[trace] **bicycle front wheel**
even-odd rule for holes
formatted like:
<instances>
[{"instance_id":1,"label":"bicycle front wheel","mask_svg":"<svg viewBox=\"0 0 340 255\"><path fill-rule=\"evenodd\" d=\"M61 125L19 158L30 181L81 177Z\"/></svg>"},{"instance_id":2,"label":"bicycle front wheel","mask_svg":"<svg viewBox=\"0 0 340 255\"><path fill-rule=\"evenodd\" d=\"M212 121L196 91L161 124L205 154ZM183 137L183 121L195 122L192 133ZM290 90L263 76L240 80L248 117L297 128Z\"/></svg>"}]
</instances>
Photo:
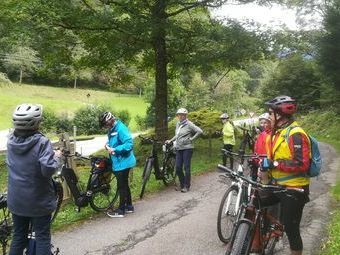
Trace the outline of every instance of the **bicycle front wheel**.
<instances>
[{"instance_id":1,"label":"bicycle front wheel","mask_svg":"<svg viewBox=\"0 0 340 255\"><path fill-rule=\"evenodd\" d=\"M230 249L230 251L227 251L226 255L246 255L250 252L249 251L251 245L252 239L251 227L249 223L245 222L241 222L238 226L235 236L235 238Z\"/></svg>"},{"instance_id":2,"label":"bicycle front wheel","mask_svg":"<svg viewBox=\"0 0 340 255\"><path fill-rule=\"evenodd\" d=\"M238 187L239 186L233 185L226 191L221 201L218 213L217 224L217 228L218 236L221 241L225 243L228 243L230 239L232 231L233 226L237 217L237 216L239 205L236 204L239 191L240 191Z\"/></svg>"},{"instance_id":3,"label":"bicycle front wheel","mask_svg":"<svg viewBox=\"0 0 340 255\"><path fill-rule=\"evenodd\" d=\"M167 186L174 183L175 181L176 174L175 165L175 157L171 156L169 156L164 163L163 168L163 183Z\"/></svg>"},{"instance_id":4,"label":"bicycle front wheel","mask_svg":"<svg viewBox=\"0 0 340 255\"><path fill-rule=\"evenodd\" d=\"M89 202L90 202L90 206L96 211L100 212L105 211L110 208L114 206L115 201L116 201L118 196L117 187L117 182L115 177L114 174L111 174L110 181L108 182L103 183L92 191L93 193L91 198Z\"/></svg>"},{"instance_id":5,"label":"bicycle front wheel","mask_svg":"<svg viewBox=\"0 0 340 255\"><path fill-rule=\"evenodd\" d=\"M140 195L141 200L142 199L144 194L146 185L150 177L153 165L153 159L151 158L149 158L146 162L142 178L142 187Z\"/></svg>"}]
</instances>

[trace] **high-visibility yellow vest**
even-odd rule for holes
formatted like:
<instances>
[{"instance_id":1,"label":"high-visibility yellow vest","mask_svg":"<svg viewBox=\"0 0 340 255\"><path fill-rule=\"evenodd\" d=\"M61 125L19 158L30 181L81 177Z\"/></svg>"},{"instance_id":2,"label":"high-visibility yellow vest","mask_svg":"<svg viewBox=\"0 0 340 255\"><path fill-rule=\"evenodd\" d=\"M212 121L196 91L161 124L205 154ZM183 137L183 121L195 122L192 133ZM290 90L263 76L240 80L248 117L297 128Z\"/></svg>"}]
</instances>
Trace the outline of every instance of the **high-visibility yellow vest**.
<instances>
[{"instance_id":1,"label":"high-visibility yellow vest","mask_svg":"<svg viewBox=\"0 0 340 255\"><path fill-rule=\"evenodd\" d=\"M305 134L308 139L309 143L310 143L308 136L302 128L298 126L297 122L295 120L292 124L285 128L277 131L276 135L272 136L268 136L266 142L266 148L267 154L269 158L275 161L282 160L291 160L292 158L291 152L288 143L289 138L285 136L289 128L290 130L288 134L290 138L294 133L301 133ZM277 180L277 183L282 185L299 187L309 185L310 181L308 177L301 176L293 178L288 180L284 180L280 181L279 179L284 178L288 176L292 176L298 174L293 172L288 173L274 167L270 172L273 178ZM275 142L275 137L277 136L277 133L279 133L278 137ZM290 129L293 126L295 128ZM270 144L276 142L274 144Z\"/></svg>"},{"instance_id":2,"label":"high-visibility yellow vest","mask_svg":"<svg viewBox=\"0 0 340 255\"><path fill-rule=\"evenodd\" d=\"M223 142L224 144L228 144L235 145L235 140L234 127L228 120L224 125L222 130L223 136Z\"/></svg>"}]
</instances>

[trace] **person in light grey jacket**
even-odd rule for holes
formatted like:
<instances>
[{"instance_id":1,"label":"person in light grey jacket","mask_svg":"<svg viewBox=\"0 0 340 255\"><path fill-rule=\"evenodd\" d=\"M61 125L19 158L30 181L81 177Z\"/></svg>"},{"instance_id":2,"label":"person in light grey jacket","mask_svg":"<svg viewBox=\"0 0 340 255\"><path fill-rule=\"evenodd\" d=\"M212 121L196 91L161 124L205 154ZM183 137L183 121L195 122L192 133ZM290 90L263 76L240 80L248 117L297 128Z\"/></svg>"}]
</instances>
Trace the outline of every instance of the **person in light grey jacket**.
<instances>
[{"instance_id":1,"label":"person in light grey jacket","mask_svg":"<svg viewBox=\"0 0 340 255\"><path fill-rule=\"evenodd\" d=\"M185 192L189 191L191 184L191 160L194 146L193 141L195 139L201 134L203 133L202 129L197 126L187 119L188 111L184 108L179 108L176 114L179 121L176 126L175 136L171 139L165 142L174 142L174 146L176 149L176 172L179 178L181 188L181 192ZM183 164L184 165L185 175L183 172Z\"/></svg>"},{"instance_id":2,"label":"person in light grey jacket","mask_svg":"<svg viewBox=\"0 0 340 255\"><path fill-rule=\"evenodd\" d=\"M14 132L9 137L7 144L7 156L6 161L8 168L8 184L7 205L12 214L13 224L13 235L9 255L22 255L28 241L29 225L31 225L35 231L36 249L36 254L51 254L51 237L50 228L51 214L56 208L56 196L52 176L56 170L60 165L61 152L53 150L50 140L40 133L38 130L42 116L42 105L22 104L17 106L13 113L12 117L14 128Z\"/></svg>"}]
</instances>

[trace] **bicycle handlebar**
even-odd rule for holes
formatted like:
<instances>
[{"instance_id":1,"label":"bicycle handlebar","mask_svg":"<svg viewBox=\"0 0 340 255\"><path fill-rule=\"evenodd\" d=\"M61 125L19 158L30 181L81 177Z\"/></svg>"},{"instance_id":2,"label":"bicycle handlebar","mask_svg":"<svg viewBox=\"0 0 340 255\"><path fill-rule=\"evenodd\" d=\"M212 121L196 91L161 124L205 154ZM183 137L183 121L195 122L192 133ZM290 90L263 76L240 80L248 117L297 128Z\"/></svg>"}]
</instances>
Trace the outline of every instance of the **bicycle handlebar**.
<instances>
[{"instance_id":1,"label":"bicycle handlebar","mask_svg":"<svg viewBox=\"0 0 340 255\"><path fill-rule=\"evenodd\" d=\"M222 149L222 151L224 154L228 154L234 156L242 157L247 158L265 158L268 156L265 154L242 154L231 152L225 149Z\"/></svg>"},{"instance_id":2,"label":"bicycle handlebar","mask_svg":"<svg viewBox=\"0 0 340 255\"><path fill-rule=\"evenodd\" d=\"M141 135L138 136L141 140L146 141L152 143L160 144L164 144L164 143L152 137L144 137Z\"/></svg>"},{"instance_id":3,"label":"bicycle handlebar","mask_svg":"<svg viewBox=\"0 0 340 255\"><path fill-rule=\"evenodd\" d=\"M89 157L82 156L80 153L76 152L72 154L69 152L71 151L65 150L62 151L62 156L66 158L69 157L75 157L80 159L91 160L92 157L91 156Z\"/></svg>"},{"instance_id":4,"label":"bicycle handlebar","mask_svg":"<svg viewBox=\"0 0 340 255\"><path fill-rule=\"evenodd\" d=\"M247 183L248 183L254 186L255 187L265 190L275 190L279 192L284 192L288 190L292 190L300 192L304 192L304 190L300 188L295 188L287 187L280 185L275 185L263 184L259 182L257 182L247 178L247 177L240 175L236 172L229 168L220 164L218 164L218 168L223 170L227 172L227 176L228 175L232 178L237 178L241 179Z\"/></svg>"}]
</instances>

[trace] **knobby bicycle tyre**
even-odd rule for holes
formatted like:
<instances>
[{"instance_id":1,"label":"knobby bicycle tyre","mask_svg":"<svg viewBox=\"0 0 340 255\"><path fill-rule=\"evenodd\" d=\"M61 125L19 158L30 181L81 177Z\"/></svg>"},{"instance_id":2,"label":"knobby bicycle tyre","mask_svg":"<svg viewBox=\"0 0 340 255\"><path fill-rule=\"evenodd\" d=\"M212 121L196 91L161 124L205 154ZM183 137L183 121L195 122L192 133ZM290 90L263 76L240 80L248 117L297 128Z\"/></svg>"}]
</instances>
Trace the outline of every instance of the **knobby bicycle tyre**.
<instances>
[{"instance_id":1,"label":"knobby bicycle tyre","mask_svg":"<svg viewBox=\"0 0 340 255\"><path fill-rule=\"evenodd\" d=\"M247 255L251 245L252 239L251 227L249 223L245 222L241 222L238 226L236 232L235 237L232 244L232 247L230 247L230 251L231 252L227 251L226 255Z\"/></svg>"},{"instance_id":2,"label":"knobby bicycle tyre","mask_svg":"<svg viewBox=\"0 0 340 255\"><path fill-rule=\"evenodd\" d=\"M230 187L229 187L225 193L221 201L218 213L217 222L217 230L218 236L221 241L225 243L228 243L231 237L232 231L233 226L237 217L236 204L237 196L240 191L238 187L239 186L234 185Z\"/></svg>"},{"instance_id":3,"label":"knobby bicycle tyre","mask_svg":"<svg viewBox=\"0 0 340 255\"><path fill-rule=\"evenodd\" d=\"M141 200L142 199L144 194L146 185L150 177L153 166L153 160L154 159L150 158L146 161L145 166L143 173L142 187L140 195Z\"/></svg>"},{"instance_id":4,"label":"knobby bicycle tyre","mask_svg":"<svg viewBox=\"0 0 340 255\"><path fill-rule=\"evenodd\" d=\"M175 164L175 157L173 156L169 156L166 160L163 166L163 181L164 185L169 186L167 185L174 184L176 175Z\"/></svg>"},{"instance_id":5,"label":"knobby bicycle tyre","mask_svg":"<svg viewBox=\"0 0 340 255\"><path fill-rule=\"evenodd\" d=\"M97 187L92 191L93 193L91 198L89 202L92 209L96 211L101 212L108 210L108 209L113 207L115 202L116 202L118 196L117 187L117 182L114 174L111 174L110 181L108 182L103 183Z\"/></svg>"},{"instance_id":6,"label":"knobby bicycle tyre","mask_svg":"<svg viewBox=\"0 0 340 255\"><path fill-rule=\"evenodd\" d=\"M54 182L54 184L56 195L56 208L54 212L52 212L51 218L51 222L53 222L57 215L61 207L63 200L63 196L64 194L62 184L59 182Z\"/></svg>"}]
</instances>

